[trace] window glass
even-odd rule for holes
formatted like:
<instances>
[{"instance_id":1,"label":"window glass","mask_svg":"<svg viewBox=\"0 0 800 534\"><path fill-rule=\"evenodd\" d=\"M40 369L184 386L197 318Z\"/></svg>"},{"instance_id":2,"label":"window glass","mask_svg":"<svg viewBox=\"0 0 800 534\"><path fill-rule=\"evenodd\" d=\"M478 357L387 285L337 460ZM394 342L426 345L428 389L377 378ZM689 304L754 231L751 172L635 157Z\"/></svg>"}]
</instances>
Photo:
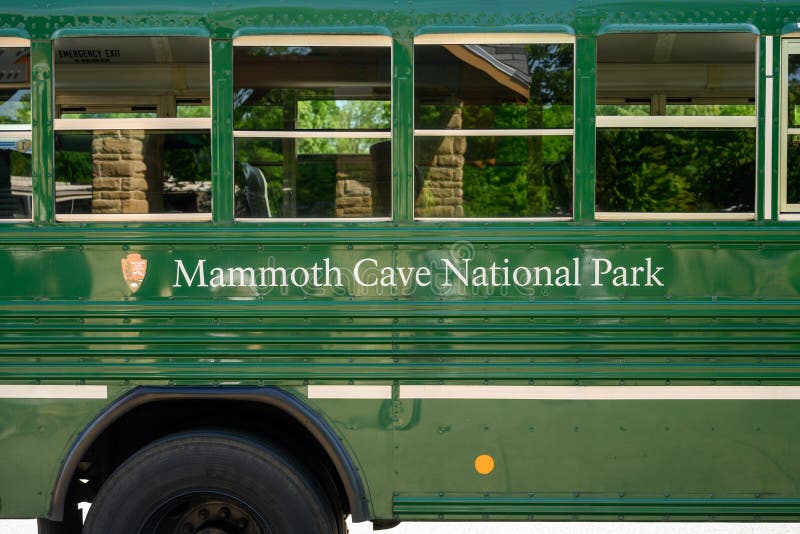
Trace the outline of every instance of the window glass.
<instances>
[{"instance_id":1,"label":"window glass","mask_svg":"<svg viewBox=\"0 0 800 534\"><path fill-rule=\"evenodd\" d=\"M800 128L800 54L795 54L788 55L787 83L788 89L788 99L787 106L788 114L787 118L789 128Z\"/></svg>"},{"instance_id":2,"label":"window glass","mask_svg":"<svg viewBox=\"0 0 800 534\"><path fill-rule=\"evenodd\" d=\"M596 114L600 116L646 116L650 115L651 109L651 104L649 100L645 102L638 101L608 104L598 104L596 108Z\"/></svg>"},{"instance_id":3,"label":"window glass","mask_svg":"<svg viewBox=\"0 0 800 534\"><path fill-rule=\"evenodd\" d=\"M573 121L573 46L568 44L446 44L444 45L415 45L415 95L418 108L415 121L417 128L448 129L470 128L477 129L496 128L500 129L571 128Z\"/></svg>"},{"instance_id":4,"label":"window glass","mask_svg":"<svg viewBox=\"0 0 800 534\"><path fill-rule=\"evenodd\" d=\"M154 215L209 214L211 209L209 51L208 40L194 37L95 37L56 39L54 47L54 71L56 106L55 141L56 215Z\"/></svg>"},{"instance_id":5,"label":"window glass","mask_svg":"<svg viewBox=\"0 0 800 534\"><path fill-rule=\"evenodd\" d=\"M387 218L391 212L391 111L390 46L352 46L315 44L307 46L234 46L234 82L235 172L235 213L237 218L249 219L332 218Z\"/></svg>"},{"instance_id":6,"label":"window glass","mask_svg":"<svg viewBox=\"0 0 800 534\"><path fill-rule=\"evenodd\" d=\"M607 212L651 212L666 213L753 212L753 177L755 173L755 158L749 149L755 142L755 129L719 129L697 128L688 129L646 128L602 128L597 130L597 164L596 187L597 210Z\"/></svg>"},{"instance_id":7,"label":"window glass","mask_svg":"<svg viewBox=\"0 0 800 534\"><path fill-rule=\"evenodd\" d=\"M239 215L246 214L257 218L272 217L326 218L333 217L362 217L367 213L389 213L390 201L388 174L379 182L380 170L389 170L389 141L365 138L317 138L305 139L271 138L267 139L246 138L237 140L236 151L237 169L236 210Z\"/></svg>"},{"instance_id":8,"label":"window glass","mask_svg":"<svg viewBox=\"0 0 800 534\"><path fill-rule=\"evenodd\" d=\"M786 58L786 67L785 76L786 114L783 118L782 124L786 125L783 141L785 145L783 152L785 160L783 164L782 194L781 210L785 212L800 212L800 56L796 41L789 41L785 48L791 48Z\"/></svg>"},{"instance_id":9,"label":"window glass","mask_svg":"<svg viewBox=\"0 0 800 534\"><path fill-rule=\"evenodd\" d=\"M30 63L30 49L26 46L0 46L0 124L0 220L26 220L31 218L31 199L32 191L31 168L31 134L30 130L31 116L30 81L29 67Z\"/></svg>"},{"instance_id":10,"label":"window glass","mask_svg":"<svg viewBox=\"0 0 800 534\"><path fill-rule=\"evenodd\" d=\"M572 213L572 154L574 50L572 43L535 44L531 43L481 44L477 35L475 44L416 44L415 49L415 213L417 217L453 218L532 217L570 217ZM441 135L445 129L453 135Z\"/></svg>"},{"instance_id":11,"label":"window glass","mask_svg":"<svg viewBox=\"0 0 800 534\"><path fill-rule=\"evenodd\" d=\"M788 135L787 158L787 173L788 179L786 185L786 199L789 204L793 204L800 205L800 135Z\"/></svg>"},{"instance_id":12,"label":"window glass","mask_svg":"<svg viewBox=\"0 0 800 534\"><path fill-rule=\"evenodd\" d=\"M598 212L622 212L635 218L637 213L694 214L754 213L756 157L755 78L756 36L742 33L643 33L602 35L598 38L597 95L596 208Z\"/></svg>"},{"instance_id":13,"label":"window glass","mask_svg":"<svg viewBox=\"0 0 800 534\"><path fill-rule=\"evenodd\" d=\"M435 137L418 137L415 142L416 184L420 188L416 193L416 214L421 217L536 217L545 214L563 217L572 214L572 136L529 137L523 136L484 136L476 137L440 136ZM453 152L452 157L444 159L441 155L444 149Z\"/></svg>"},{"instance_id":14,"label":"window glass","mask_svg":"<svg viewBox=\"0 0 800 534\"><path fill-rule=\"evenodd\" d=\"M86 214L211 213L211 167L209 132L180 131L172 132L141 130L91 131L57 132L55 138L56 155L55 172L59 178L56 185L56 214Z\"/></svg>"}]
</instances>

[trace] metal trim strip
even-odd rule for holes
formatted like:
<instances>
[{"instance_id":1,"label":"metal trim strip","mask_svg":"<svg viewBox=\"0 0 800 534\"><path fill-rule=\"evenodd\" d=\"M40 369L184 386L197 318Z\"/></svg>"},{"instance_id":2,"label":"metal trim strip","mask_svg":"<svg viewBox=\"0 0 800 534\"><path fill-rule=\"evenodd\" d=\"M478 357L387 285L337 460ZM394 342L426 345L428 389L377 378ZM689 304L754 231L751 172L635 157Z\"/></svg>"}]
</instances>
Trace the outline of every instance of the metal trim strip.
<instances>
[{"instance_id":1,"label":"metal trim strip","mask_svg":"<svg viewBox=\"0 0 800 534\"><path fill-rule=\"evenodd\" d=\"M772 125L773 117L773 88L774 82L772 76L766 78L765 83L765 104L764 153L763 164L764 171L763 218L767 220L771 220L773 216L772 209L773 185L772 163L773 159L773 129ZM771 47L768 46L767 50L771 52Z\"/></svg>"},{"instance_id":2,"label":"metal trim strip","mask_svg":"<svg viewBox=\"0 0 800 534\"><path fill-rule=\"evenodd\" d=\"M400 385L399 399L495 400L735 400L800 400L800 386L507 386L485 385Z\"/></svg>"},{"instance_id":3,"label":"metal trim strip","mask_svg":"<svg viewBox=\"0 0 800 534\"><path fill-rule=\"evenodd\" d=\"M757 124L757 116L751 116L596 116L596 128L755 128Z\"/></svg>"},{"instance_id":4,"label":"metal trim strip","mask_svg":"<svg viewBox=\"0 0 800 534\"><path fill-rule=\"evenodd\" d=\"M0 385L0 399L100 399L104 400L108 398L107 386L103 385Z\"/></svg>"},{"instance_id":5,"label":"metal trim strip","mask_svg":"<svg viewBox=\"0 0 800 534\"><path fill-rule=\"evenodd\" d=\"M614 222L619 221L751 221L755 219L755 214L752 212L735 213L725 212L691 213L669 212L597 212L594 218L598 221L610 221Z\"/></svg>"},{"instance_id":6,"label":"metal trim strip","mask_svg":"<svg viewBox=\"0 0 800 534\"><path fill-rule=\"evenodd\" d=\"M85 119L54 119L54 131L61 131L121 130L211 130L211 118L107 118Z\"/></svg>"},{"instance_id":7,"label":"metal trim strip","mask_svg":"<svg viewBox=\"0 0 800 534\"><path fill-rule=\"evenodd\" d=\"M289 130L285 131L267 130L262 131L258 130L234 130L234 138L290 138L294 139L315 138L332 138L373 139L391 139L391 131L373 130L366 131L360 130L341 131L337 130L328 131L314 130Z\"/></svg>"},{"instance_id":8,"label":"metal trim strip","mask_svg":"<svg viewBox=\"0 0 800 534\"><path fill-rule=\"evenodd\" d=\"M248 46L256 47L261 46L337 46L360 47L378 46L389 47L393 44L391 36L375 35L349 34L297 34L291 35L273 34L271 35L243 35L234 37L233 46L237 47Z\"/></svg>"},{"instance_id":9,"label":"metal trim strip","mask_svg":"<svg viewBox=\"0 0 800 534\"><path fill-rule=\"evenodd\" d=\"M570 128L564 128L560 129L415 129L414 135L418 137L427 137L450 136L469 137L484 136L488 137L515 136L570 136L574 135L574 129Z\"/></svg>"},{"instance_id":10,"label":"metal trim strip","mask_svg":"<svg viewBox=\"0 0 800 534\"><path fill-rule=\"evenodd\" d=\"M383 399L387 400L392 398L392 387L389 385L309 385L307 394L309 399Z\"/></svg>"},{"instance_id":11,"label":"metal trim strip","mask_svg":"<svg viewBox=\"0 0 800 534\"><path fill-rule=\"evenodd\" d=\"M30 47L30 39L20 37L8 36L0 37L0 47L18 48L23 47Z\"/></svg>"},{"instance_id":12,"label":"metal trim strip","mask_svg":"<svg viewBox=\"0 0 800 534\"><path fill-rule=\"evenodd\" d=\"M446 33L417 35L414 39L414 45L470 44L575 44L575 35L559 33L517 33L509 32L485 33Z\"/></svg>"}]
</instances>

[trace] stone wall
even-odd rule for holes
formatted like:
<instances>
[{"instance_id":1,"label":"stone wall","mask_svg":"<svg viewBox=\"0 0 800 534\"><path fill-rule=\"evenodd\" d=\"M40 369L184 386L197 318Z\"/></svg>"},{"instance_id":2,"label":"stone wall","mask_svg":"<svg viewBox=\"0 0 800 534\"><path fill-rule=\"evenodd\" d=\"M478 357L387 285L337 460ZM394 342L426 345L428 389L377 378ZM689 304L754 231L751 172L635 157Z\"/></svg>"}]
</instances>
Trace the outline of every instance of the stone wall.
<instances>
[{"instance_id":1,"label":"stone wall","mask_svg":"<svg viewBox=\"0 0 800 534\"><path fill-rule=\"evenodd\" d=\"M463 170L467 145L467 138L462 136L447 136L443 137L417 137L415 147L415 188L416 192L415 213L417 217L463 217ZM459 106L447 124L446 128L461 128L462 124L461 108Z\"/></svg>"},{"instance_id":2,"label":"stone wall","mask_svg":"<svg viewBox=\"0 0 800 534\"><path fill-rule=\"evenodd\" d=\"M373 217L373 194L375 175L371 158L363 155L338 155L337 160L335 214L337 218Z\"/></svg>"},{"instance_id":3,"label":"stone wall","mask_svg":"<svg viewBox=\"0 0 800 534\"><path fill-rule=\"evenodd\" d=\"M163 212L162 179L160 168L159 147L155 145L157 138L148 138L143 130L110 130L106 131L95 131L92 146L92 213L101 214L142 214Z\"/></svg>"}]
</instances>

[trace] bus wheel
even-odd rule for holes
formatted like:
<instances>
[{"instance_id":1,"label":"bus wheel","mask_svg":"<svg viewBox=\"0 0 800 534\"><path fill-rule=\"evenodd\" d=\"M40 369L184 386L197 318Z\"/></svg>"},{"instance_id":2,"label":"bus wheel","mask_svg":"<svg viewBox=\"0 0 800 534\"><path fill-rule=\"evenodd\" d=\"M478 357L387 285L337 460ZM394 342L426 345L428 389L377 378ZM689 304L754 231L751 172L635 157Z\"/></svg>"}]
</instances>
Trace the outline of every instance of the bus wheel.
<instances>
[{"instance_id":1,"label":"bus wheel","mask_svg":"<svg viewBox=\"0 0 800 534\"><path fill-rule=\"evenodd\" d=\"M205 533L226 534L328 534L342 532L342 512L337 509L314 476L290 456L267 445L242 436L220 432L193 432L170 436L147 446L124 462L103 485L93 502L83 530L84 534L189 534Z\"/></svg>"}]
</instances>

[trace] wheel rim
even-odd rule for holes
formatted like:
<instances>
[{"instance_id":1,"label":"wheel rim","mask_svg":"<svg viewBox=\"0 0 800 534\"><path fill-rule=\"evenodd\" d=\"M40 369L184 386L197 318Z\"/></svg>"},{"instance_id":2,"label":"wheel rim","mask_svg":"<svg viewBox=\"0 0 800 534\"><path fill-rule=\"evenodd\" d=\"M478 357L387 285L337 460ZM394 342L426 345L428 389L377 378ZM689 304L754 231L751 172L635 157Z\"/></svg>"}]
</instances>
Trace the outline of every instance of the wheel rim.
<instances>
[{"instance_id":1,"label":"wheel rim","mask_svg":"<svg viewBox=\"0 0 800 534\"><path fill-rule=\"evenodd\" d=\"M272 534L265 521L245 503L225 494L200 492L181 495L171 499L165 503L149 517L140 530L140 534Z\"/></svg>"}]
</instances>

